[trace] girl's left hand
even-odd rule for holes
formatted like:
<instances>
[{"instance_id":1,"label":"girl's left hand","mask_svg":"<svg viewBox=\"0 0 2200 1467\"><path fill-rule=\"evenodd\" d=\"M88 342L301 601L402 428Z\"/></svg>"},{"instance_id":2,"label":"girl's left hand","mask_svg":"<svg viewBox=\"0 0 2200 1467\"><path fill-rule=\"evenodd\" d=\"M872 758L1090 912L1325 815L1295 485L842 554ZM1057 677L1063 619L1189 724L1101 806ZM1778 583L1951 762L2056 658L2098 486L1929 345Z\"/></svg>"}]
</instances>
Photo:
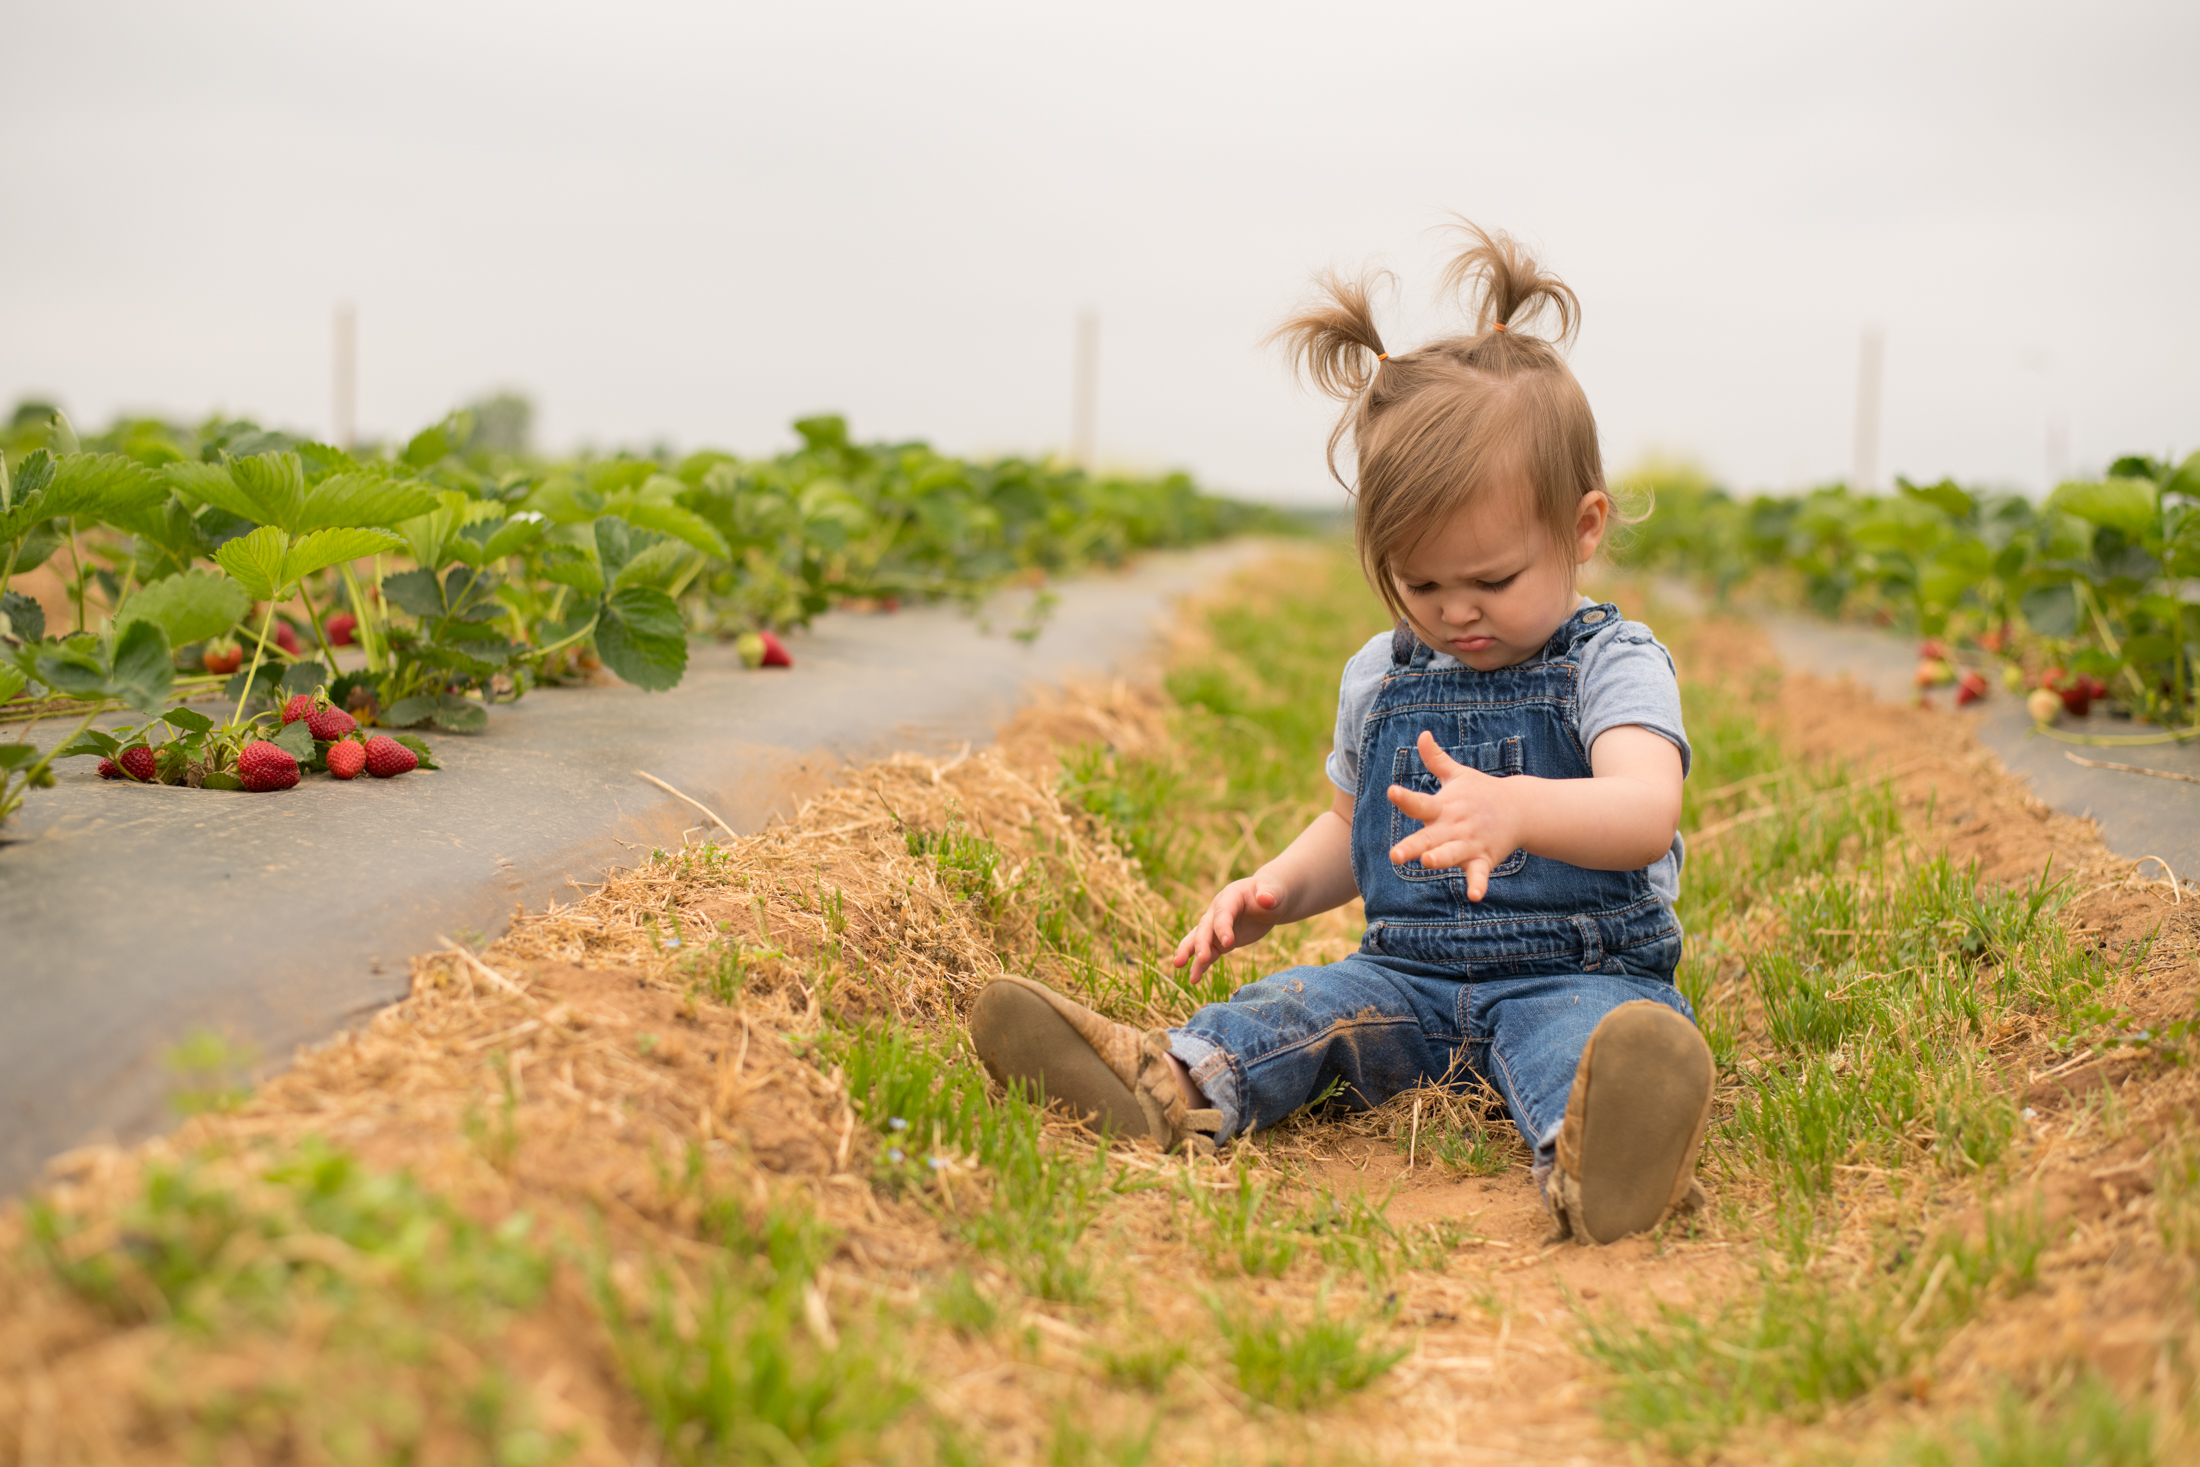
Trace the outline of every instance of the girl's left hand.
<instances>
[{"instance_id":1,"label":"girl's left hand","mask_svg":"<svg viewBox=\"0 0 2200 1467\"><path fill-rule=\"evenodd\" d=\"M1499 778L1462 765L1445 753L1429 732L1422 732L1416 746L1425 768L1441 782L1436 794L1423 794L1395 784L1387 790L1388 799L1403 813L1423 823L1423 829L1398 842L1389 852L1389 860L1401 865L1418 858L1425 869L1465 868L1469 900L1479 902L1486 894L1490 870L1524 845L1524 815L1521 798L1526 786L1513 778Z\"/></svg>"}]
</instances>

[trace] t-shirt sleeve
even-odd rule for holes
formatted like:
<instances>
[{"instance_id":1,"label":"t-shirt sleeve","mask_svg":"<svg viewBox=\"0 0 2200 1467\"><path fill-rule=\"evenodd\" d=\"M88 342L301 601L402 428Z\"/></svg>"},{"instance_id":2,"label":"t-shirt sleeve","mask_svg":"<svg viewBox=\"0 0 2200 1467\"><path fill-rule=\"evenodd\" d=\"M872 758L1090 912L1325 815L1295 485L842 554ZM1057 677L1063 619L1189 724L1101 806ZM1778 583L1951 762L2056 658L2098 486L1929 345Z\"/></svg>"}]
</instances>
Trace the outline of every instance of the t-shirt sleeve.
<instances>
[{"instance_id":1,"label":"t-shirt sleeve","mask_svg":"<svg viewBox=\"0 0 2200 1467\"><path fill-rule=\"evenodd\" d=\"M1324 766L1331 782L1349 795L1357 795L1359 746L1362 727L1390 662L1391 632L1379 633L1347 662L1341 680L1332 750Z\"/></svg>"},{"instance_id":2,"label":"t-shirt sleeve","mask_svg":"<svg viewBox=\"0 0 2200 1467\"><path fill-rule=\"evenodd\" d=\"M1671 656L1645 625L1624 620L1609 634L1594 639L1582 648L1579 726L1583 749L1591 751L1598 736L1615 727L1637 724L1668 739L1679 750L1684 778L1691 763L1691 749L1684 731L1677 675Z\"/></svg>"}]
</instances>

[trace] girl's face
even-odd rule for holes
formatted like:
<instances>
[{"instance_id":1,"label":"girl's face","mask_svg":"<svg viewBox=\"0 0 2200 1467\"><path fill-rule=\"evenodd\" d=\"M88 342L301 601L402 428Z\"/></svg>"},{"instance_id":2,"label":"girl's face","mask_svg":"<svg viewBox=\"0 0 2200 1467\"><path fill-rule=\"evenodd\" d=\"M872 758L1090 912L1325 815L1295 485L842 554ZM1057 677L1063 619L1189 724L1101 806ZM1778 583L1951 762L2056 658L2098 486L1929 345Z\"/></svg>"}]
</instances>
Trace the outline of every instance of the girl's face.
<instances>
[{"instance_id":1,"label":"girl's face","mask_svg":"<svg viewBox=\"0 0 2200 1467\"><path fill-rule=\"evenodd\" d=\"M1447 652L1480 672L1511 666L1535 656L1575 609L1578 597L1569 571L1593 557L1607 527L1612 502L1601 489L1582 496L1571 543L1556 543L1542 517L1532 512L1531 492L1525 484L1500 478L1395 562L1391 569L1412 630L1431 648Z\"/></svg>"}]
</instances>

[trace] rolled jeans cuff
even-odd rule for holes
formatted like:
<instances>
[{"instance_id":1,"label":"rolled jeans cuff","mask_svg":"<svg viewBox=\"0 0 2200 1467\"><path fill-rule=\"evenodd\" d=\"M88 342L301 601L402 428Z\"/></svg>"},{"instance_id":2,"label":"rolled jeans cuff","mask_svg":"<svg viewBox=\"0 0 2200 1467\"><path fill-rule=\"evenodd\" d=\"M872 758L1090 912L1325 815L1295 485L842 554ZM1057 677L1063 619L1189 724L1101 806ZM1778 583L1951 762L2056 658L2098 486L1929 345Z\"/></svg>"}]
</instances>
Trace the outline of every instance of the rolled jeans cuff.
<instances>
[{"instance_id":1,"label":"rolled jeans cuff","mask_svg":"<svg viewBox=\"0 0 2200 1467\"><path fill-rule=\"evenodd\" d=\"M1222 1123L1214 1139L1219 1144L1234 1135L1239 1128L1241 1107L1238 1079L1226 1051L1212 1041L1183 1029L1167 1030L1172 1055L1184 1065L1211 1107L1221 1113Z\"/></svg>"}]
</instances>

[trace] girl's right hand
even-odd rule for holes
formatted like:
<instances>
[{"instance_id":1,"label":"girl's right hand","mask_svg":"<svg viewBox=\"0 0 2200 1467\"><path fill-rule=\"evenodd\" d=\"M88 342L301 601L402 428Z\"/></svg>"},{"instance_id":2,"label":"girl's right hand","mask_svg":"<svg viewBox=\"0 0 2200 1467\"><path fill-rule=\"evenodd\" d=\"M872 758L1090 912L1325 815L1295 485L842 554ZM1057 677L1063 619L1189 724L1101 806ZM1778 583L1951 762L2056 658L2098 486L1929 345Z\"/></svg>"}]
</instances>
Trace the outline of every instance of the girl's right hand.
<instances>
[{"instance_id":1,"label":"girl's right hand","mask_svg":"<svg viewBox=\"0 0 2200 1467\"><path fill-rule=\"evenodd\" d=\"M1180 970L1191 964L1191 970L1181 981L1195 984L1223 954L1256 942L1278 924L1277 914L1286 893L1275 879L1257 873L1230 883L1214 898L1194 930L1181 941L1174 954L1173 965Z\"/></svg>"}]
</instances>

